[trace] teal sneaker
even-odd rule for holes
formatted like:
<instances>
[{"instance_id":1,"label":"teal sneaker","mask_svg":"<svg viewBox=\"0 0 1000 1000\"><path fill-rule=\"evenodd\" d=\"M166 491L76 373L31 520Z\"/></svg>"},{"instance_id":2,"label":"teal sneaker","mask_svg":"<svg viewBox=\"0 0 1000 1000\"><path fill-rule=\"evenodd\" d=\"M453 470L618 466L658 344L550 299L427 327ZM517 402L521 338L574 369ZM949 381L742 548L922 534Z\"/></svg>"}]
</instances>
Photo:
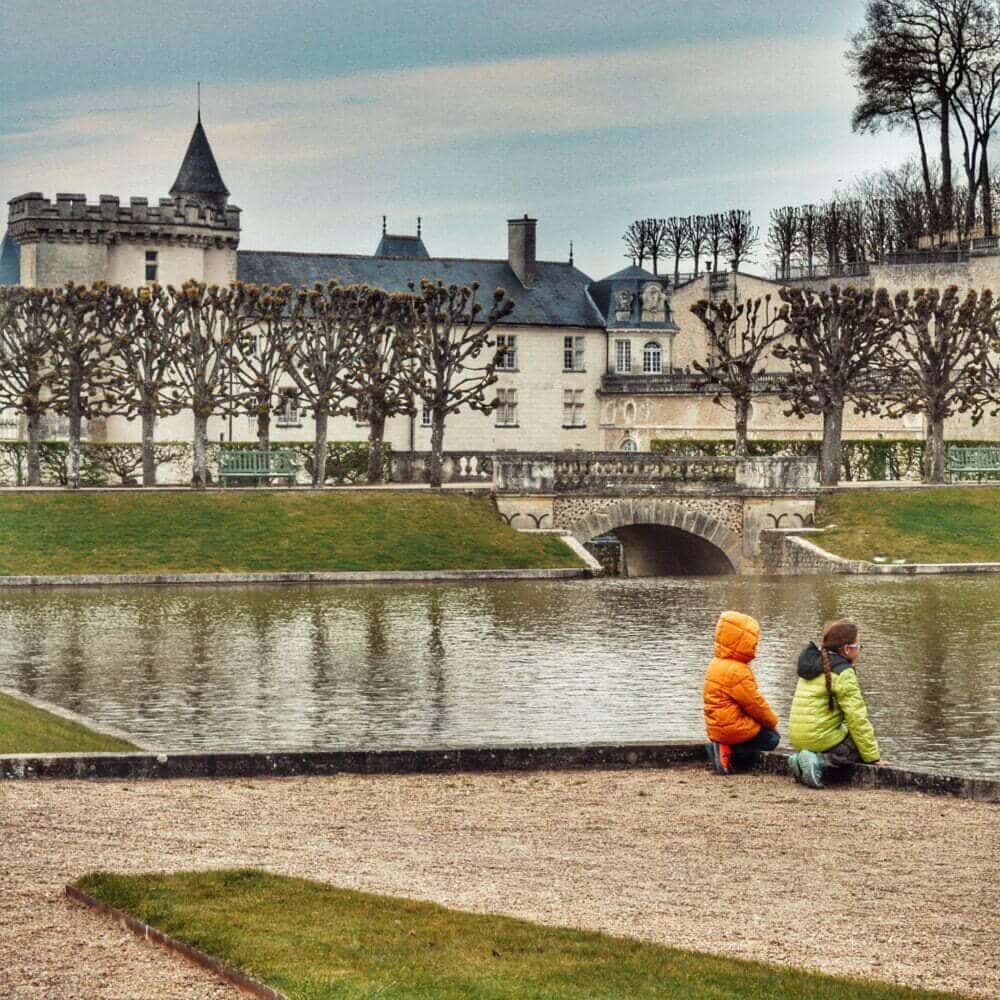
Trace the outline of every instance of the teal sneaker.
<instances>
[{"instance_id":1,"label":"teal sneaker","mask_svg":"<svg viewBox=\"0 0 1000 1000\"><path fill-rule=\"evenodd\" d=\"M787 760L788 768L793 777L797 782L802 783L802 774L798 752L795 752L790 755Z\"/></svg>"},{"instance_id":2,"label":"teal sneaker","mask_svg":"<svg viewBox=\"0 0 1000 1000\"><path fill-rule=\"evenodd\" d=\"M800 782L808 787L819 789L823 788L822 779L822 758L820 754L809 750L801 750L797 755L797 765L798 771L797 778Z\"/></svg>"}]
</instances>

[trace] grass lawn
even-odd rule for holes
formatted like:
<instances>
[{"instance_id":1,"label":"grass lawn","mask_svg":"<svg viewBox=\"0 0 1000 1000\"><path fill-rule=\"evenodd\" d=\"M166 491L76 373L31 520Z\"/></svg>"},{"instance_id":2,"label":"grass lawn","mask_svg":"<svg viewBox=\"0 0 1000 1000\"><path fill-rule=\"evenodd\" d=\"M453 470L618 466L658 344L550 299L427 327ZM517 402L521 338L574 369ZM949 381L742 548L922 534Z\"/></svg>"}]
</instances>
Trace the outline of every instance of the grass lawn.
<instances>
[{"instance_id":1,"label":"grass lawn","mask_svg":"<svg viewBox=\"0 0 1000 1000\"><path fill-rule=\"evenodd\" d=\"M955 486L937 489L891 490L859 490L819 496L817 503L816 524L835 524L837 529L816 538L817 543L829 551L846 558L870 560L876 555L905 559L910 562L1000 562L1000 488Z\"/></svg>"},{"instance_id":2,"label":"grass lawn","mask_svg":"<svg viewBox=\"0 0 1000 1000\"><path fill-rule=\"evenodd\" d=\"M326 493L235 490L227 493L163 492L0 494L0 575L45 575L119 573L332 571L341 570L410 570L580 567L580 561L558 537L523 535L505 524L487 498L463 495L374 492Z\"/></svg>"},{"instance_id":3,"label":"grass lawn","mask_svg":"<svg viewBox=\"0 0 1000 1000\"><path fill-rule=\"evenodd\" d=\"M81 725L37 708L16 698L0 693L0 753L111 752L124 752L138 749L130 743L97 733Z\"/></svg>"},{"instance_id":4,"label":"grass lawn","mask_svg":"<svg viewBox=\"0 0 1000 1000\"><path fill-rule=\"evenodd\" d=\"M251 870L123 876L95 872L79 880L78 888L251 975L296 1000L335 998L387 998L580 1000L614 998L673 1000L805 1000L898 1000L949 996L857 980L839 979L795 970L677 950L596 933L549 927L510 918L474 914L408 900L367 894Z\"/></svg>"}]
</instances>

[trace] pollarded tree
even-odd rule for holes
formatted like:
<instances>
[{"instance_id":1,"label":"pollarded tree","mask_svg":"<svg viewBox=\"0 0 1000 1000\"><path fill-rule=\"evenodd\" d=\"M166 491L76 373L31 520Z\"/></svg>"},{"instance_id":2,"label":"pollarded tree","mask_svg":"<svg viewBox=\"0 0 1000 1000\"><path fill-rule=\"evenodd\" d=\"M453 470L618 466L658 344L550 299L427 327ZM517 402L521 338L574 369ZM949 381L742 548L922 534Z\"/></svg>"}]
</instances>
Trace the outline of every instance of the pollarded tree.
<instances>
[{"instance_id":1,"label":"pollarded tree","mask_svg":"<svg viewBox=\"0 0 1000 1000\"><path fill-rule=\"evenodd\" d=\"M497 382L496 368L498 353L490 336L492 328L513 310L514 305L502 288L495 289L488 313L477 300L478 283L468 286L447 286L424 279L413 301L412 327L416 360L409 373L409 391L430 410L432 424L429 480L432 487L441 487L444 430L447 416L465 409L486 413L494 409L497 400L487 400L487 390Z\"/></svg>"},{"instance_id":2,"label":"pollarded tree","mask_svg":"<svg viewBox=\"0 0 1000 1000\"><path fill-rule=\"evenodd\" d=\"M880 388L877 375L895 326L893 305L885 289L842 289L835 285L828 290L818 291L800 288L781 288L779 294L787 307L785 336L772 349L773 356L789 362L790 371L781 390L781 398L790 404L786 414L795 416L820 415L824 424L820 458L820 476L823 485L835 485L839 480L844 406L849 400L860 410L875 408Z\"/></svg>"},{"instance_id":3,"label":"pollarded tree","mask_svg":"<svg viewBox=\"0 0 1000 1000\"><path fill-rule=\"evenodd\" d=\"M953 284L942 293L936 289L916 289L911 297L907 291L900 292L894 299L896 335L887 348L885 362L888 401L886 407L889 416L900 416L905 413L923 413L927 429L924 475L929 482L944 482L946 460L944 421L954 413L968 413L976 424L991 401L985 376L988 372L987 358L991 342L997 337L999 309L989 290L979 293L970 289L963 298Z\"/></svg>"},{"instance_id":4,"label":"pollarded tree","mask_svg":"<svg viewBox=\"0 0 1000 1000\"><path fill-rule=\"evenodd\" d=\"M107 414L115 405L120 386L116 373L108 362L113 342L105 335L118 297L108 286L98 284L90 288L70 283L52 291L52 320L49 385L52 410L68 418L67 485L72 490L80 487L82 421Z\"/></svg>"},{"instance_id":5,"label":"pollarded tree","mask_svg":"<svg viewBox=\"0 0 1000 1000\"><path fill-rule=\"evenodd\" d=\"M371 287L362 285L342 286L331 280L327 285L316 284L312 289L301 289L293 296L288 337L283 348L284 369L298 389L300 400L313 415L315 429L313 471L313 486L322 487L326 476L328 418L350 412L355 389L349 379L352 357L361 334L370 328Z\"/></svg>"},{"instance_id":6,"label":"pollarded tree","mask_svg":"<svg viewBox=\"0 0 1000 1000\"><path fill-rule=\"evenodd\" d=\"M725 228L724 215L720 213L713 213L706 217L706 226L707 232L706 243L707 249L712 257L712 269L713 273L718 271L718 260L725 247Z\"/></svg>"},{"instance_id":7,"label":"pollarded tree","mask_svg":"<svg viewBox=\"0 0 1000 1000\"><path fill-rule=\"evenodd\" d=\"M191 280L178 289L167 288L177 323L177 348L171 368L171 378L176 383L175 398L192 411L194 419L192 485L199 489L208 483L207 455L207 425L211 415L231 413L235 405L229 382L235 360L234 345L253 321L247 306L248 299L245 287L239 283L227 287L211 286Z\"/></svg>"},{"instance_id":8,"label":"pollarded tree","mask_svg":"<svg viewBox=\"0 0 1000 1000\"><path fill-rule=\"evenodd\" d=\"M413 330L413 296L403 294L392 294L369 287L364 305L368 318L367 328L360 324L355 330L356 339L350 358L347 377L355 401L354 414L356 419L366 421L369 427L369 456L368 481L372 483L384 481L384 437L387 420L393 416L415 413L409 373L417 362Z\"/></svg>"},{"instance_id":9,"label":"pollarded tree","mask_svg":"<svg viewBox=\"0 0 1000 1000\"><path fill-rule=\"evenodd\" d=\"M241 405L249 415L255 417L258 446L264 452L270 451L270 427L281 380L286 371L285 357L291 322L290 313L293 293L290 285L272 287L245 286L247 318L252 325L244 327L234 344L233 376L235 404Z\"/></svg>"},{"instance_id":10,"label":"pollarded tree","mask_svg":"<svg viewBox=\"0 0 1000 1000\"><path fill-rule=\"evenodd\" d=\"M118 395L116 411L130 419L139 416L141 423L142 482L145 487L155 485L158 462L155 440L156 420L179 413L183 406L173 372L175 360L180 348L179 313L176 308L176 298L159 285L154 284L136 290L119 287L109 289L105 299L108 318L101 324L112 346L108 362L117 377Z\"/></svg>"},{"instance_id":11,"label":"pollarded tree","mask_svg":"<svg viewBox=\"0 0 1000 1000\"><path fill-rule=\"evenodd\" d=\"M771 210L769 232L769 245L778 262L779 273L784 280L790 277L792 257L800 246L800 221L798 209L792 205Z\"/></svg>"},{"instance_id":12,"label":"pollarded tree","mask_svg":"<svg viewBox=\"0 0 1000 1000\"><path fill-rule=\"evenodd\" d=\"M699 272L701 258L709 244L709 226L707 216L695 215L688 218L688 248L692 258L695 275Z\"/></svg>"},{"instance_id":13,"label":"pollarded tree","mask_svg":"<svg viewBox=\"0 0 1000 1000\"><path fill-rule=\"evenodd\" d=\"M755 390L755 379L766 372L762 360L784 331L786 306L772 314L769 295L762 299L749 300L735 307L726 299L718 304L702 299L690 309L702 323L709 339L709 352L704 362L693 362L692 367L704 376L703 385L715 391L713 402L721 405L722 396L732 398L734 406L736 439L734 452L739 458L748 455L748 425L750 408Z\"/></svg>"},{"instance_id":14,"label":"pollarded tree","mask_svg":"<svg viewBox=\"0 0 1000 1000\"><path fill-rule=\"evenodd\" d=\"M673 257L674 269L674 286L679 282L679 276L680 260L690 252L690 236L688 219L683 217L669 217L664 223L665 251Z\"/></svg>"},{"instance_id":15,"label":"pollarded tree","mask_svg":"<svg viewBox=\"0 0 1000 1000\"><path fill-rule=\"evenodd\" d=\"M649 254L648 234L645 219L633 221L622 236L626 246L626 252L625 256L638 266L642 267L646 258Z\"/></svg>"},{"instance_id":16,"label":"pollarded tree","mask_svg":"<svg viewBox=\"0 0 1000 1000\"><path fill-rule=\"evenodd\" d=\"M724 249L731 261L734 270L738 270L741 263L750 259L758 243L759 229L751 222L751 214L749 210L732 209L724 214L722 234Z\"/></svg>"},{"instance_id":17,"label":"pollarded tree","mask_svg":"<svg viewBox=\"0 0 1000 1000\"><path fill-rule=\"evenodd\" d=\"M41 485L41 470L39 443L42 417L51 409L48 397L49 358L55 306L51 290L13 286L0 286L0 410L11 409L25 416L27 445L27 481L30 486Z\"/></svg>"}]
</instances>

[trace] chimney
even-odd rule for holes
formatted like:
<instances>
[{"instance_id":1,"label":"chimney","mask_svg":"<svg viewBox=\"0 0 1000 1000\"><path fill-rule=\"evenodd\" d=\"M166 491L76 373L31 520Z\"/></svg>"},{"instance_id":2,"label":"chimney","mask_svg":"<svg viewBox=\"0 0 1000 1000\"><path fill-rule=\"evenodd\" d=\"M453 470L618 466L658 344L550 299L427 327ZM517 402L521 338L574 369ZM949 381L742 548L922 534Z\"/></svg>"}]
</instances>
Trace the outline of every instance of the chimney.
<instances>
[{"instance_id":1,"label":"chimney","mask_svg":"<svg viewBox=\"0 0 1000 1000\"><path fill-rule=\"evenodd\" d=\"M521 219L508 219L508 263L525 289L533 286L536 274L536 228L537 220L524 215Z\"/></svg>"}]
</instances>

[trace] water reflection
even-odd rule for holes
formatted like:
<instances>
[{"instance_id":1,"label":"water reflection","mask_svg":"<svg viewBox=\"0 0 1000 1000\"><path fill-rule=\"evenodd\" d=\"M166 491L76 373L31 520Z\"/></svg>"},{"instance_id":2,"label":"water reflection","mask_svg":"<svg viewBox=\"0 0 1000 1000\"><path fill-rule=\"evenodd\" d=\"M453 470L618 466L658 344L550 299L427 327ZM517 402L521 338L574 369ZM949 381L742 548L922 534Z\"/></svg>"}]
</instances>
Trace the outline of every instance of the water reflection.
<instances>
[{"instance_id":1,"label":"water reflection","mask_svg":"<svg viewBox=\"0 0 1000 1000\"><path fill-rule=\"evenodd\" d=\"M918 766L1000 776L1000 664L993 639L1000 627L1000 578L760 580L731 577L408 587L309 587L28 591L4 593L0 607L0 682L110 723L166 748L389 747L551 741L657 740L701 735L700 686L716 616L727 606L758 616L764 625L757 673L766 696L787 717L798 650L827 620L847 616L861 622L865 651L860 674L879 737L892 759Z\"/></svg>"}]
</instances>

